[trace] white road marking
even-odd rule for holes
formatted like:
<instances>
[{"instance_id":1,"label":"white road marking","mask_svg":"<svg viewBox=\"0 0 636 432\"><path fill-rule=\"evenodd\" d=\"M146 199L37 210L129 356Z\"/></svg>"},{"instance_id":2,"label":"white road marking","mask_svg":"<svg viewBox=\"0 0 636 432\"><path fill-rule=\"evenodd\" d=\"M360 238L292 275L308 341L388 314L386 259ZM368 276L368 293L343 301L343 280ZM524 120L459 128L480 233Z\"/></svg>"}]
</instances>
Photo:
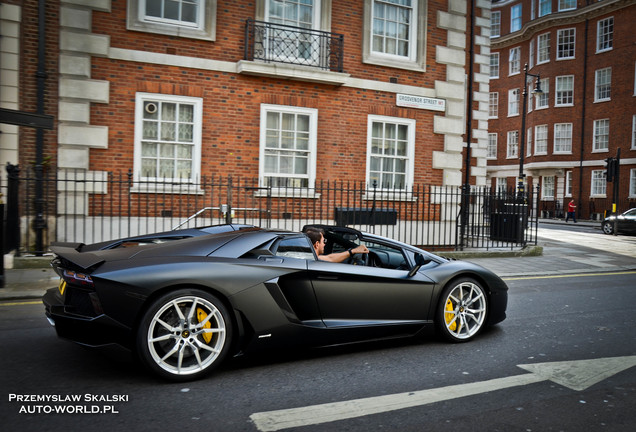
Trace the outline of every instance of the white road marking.
<instances>
[{"instance_id":1,"label":"white road marking","mask_svg":"<svg viewBox=\"0 0 636 432\"><path fill-rule=\"evenodd\" d=\"M337 402L251 414L250 418L261 432L267 432L290 428L319 424L407 408L514 387L527 385L549 380L577 391L583 390L590 386L623 370L636 366L636 356L621 357L563 362L543 363L518 366L532 373L473 383L449 386L440 388Z\"/></svg>"}]
</instances>

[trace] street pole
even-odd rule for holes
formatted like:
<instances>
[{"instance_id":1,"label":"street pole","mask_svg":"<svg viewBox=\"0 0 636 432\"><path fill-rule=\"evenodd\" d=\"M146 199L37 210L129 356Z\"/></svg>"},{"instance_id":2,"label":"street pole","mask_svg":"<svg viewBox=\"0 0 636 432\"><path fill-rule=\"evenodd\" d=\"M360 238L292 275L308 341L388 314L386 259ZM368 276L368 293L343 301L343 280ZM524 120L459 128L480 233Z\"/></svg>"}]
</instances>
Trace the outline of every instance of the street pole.
<instances>
[{"instance_id":1,"label":"street pole","mask_svg":"<svg viewBox=\"0 0 636 432\"><path fill-rule=\"evenodd\" d=\"M540 82L540 74L532 74L528 72L528 66L527 62L524 66L523 97L521 131L518 137L519 143L519 169L517 191L517 195L520 201L524 198L525 194L524 179L525 178L524 171L524 166L525 144L527 138L526 131L527 95L528 97L527 86L528 75L529 76L536 78L536 83L532 93L537 94L542 93Z\"/></svg>"}]
</instances>

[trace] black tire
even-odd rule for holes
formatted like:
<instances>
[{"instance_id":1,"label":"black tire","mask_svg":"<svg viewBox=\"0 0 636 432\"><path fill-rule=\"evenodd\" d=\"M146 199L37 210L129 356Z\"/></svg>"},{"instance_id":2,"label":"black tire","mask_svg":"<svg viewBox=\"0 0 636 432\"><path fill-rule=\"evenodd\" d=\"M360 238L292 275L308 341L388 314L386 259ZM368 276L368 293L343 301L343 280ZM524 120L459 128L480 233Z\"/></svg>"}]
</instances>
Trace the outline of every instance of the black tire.
<instances>
[{"instance_id":1,"label":"black tire","mask_svg":"<svg viewBox=\"0 0 636 432\"><path fill-rule=\"evenodd\" d=\"M181 289L166 294L155 300L146 311L137 330L136 349L141 362L158 376L174 381L184 381L196 379L208 374L218 366L227 354L232 340L232 326L229 313L223 303L210 293L197 289Z\"/></svg>"},{"instance_id":2,"label":"black tire","mask_svg":"<svg viewBox=\"0 0 636 432\"><path fill-rule=\"evenodd\" d=\"M604 222L602 226L602 230L605 234L612 235L614 232L614 226L613 222L607 221L605 222Z\"/></svg>"},{"instance_id":3,"label":"black tire","mask_svg":"<svg viewBox=\"0 0 636 432\"><path fill-rule=\"evenodd\" d=\"M488 300L486 291L479 282L471 278L462 278L453 281L445 287L441 294L437 310L436 319L437 328L444 338L453 342L467 342L479 334L486 325L488 312Z\"/></svg>"}]
</instances>

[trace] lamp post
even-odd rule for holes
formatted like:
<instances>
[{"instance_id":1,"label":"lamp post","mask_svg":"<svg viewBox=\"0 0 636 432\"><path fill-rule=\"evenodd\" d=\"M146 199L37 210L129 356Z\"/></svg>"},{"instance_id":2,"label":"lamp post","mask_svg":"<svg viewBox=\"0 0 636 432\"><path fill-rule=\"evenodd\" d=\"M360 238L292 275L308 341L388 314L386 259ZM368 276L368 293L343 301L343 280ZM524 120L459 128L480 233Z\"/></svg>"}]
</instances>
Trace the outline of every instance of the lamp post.
<instances>
[{"instance_id":1,"label":"lamp post","mask_svg":"<svg viewBox=\"0 0 636 432\"><path fill-rule=\"evenodd\" d=\"M519 150L520 148L519 157L519 169L517 190L517 194L520 199L522 199L525 193L524 186L524 175L523 171L525 148L525 143L527 138L526 131L527 95L528 97L527 88L528 75L537 79L532 94L539 94L543 93L541 89L540 80L540 74L532 74L528 72L528 64L526 63L524 67L523 101L521 132L519 136L520 143Z\"/></svg>"}]
</instances>

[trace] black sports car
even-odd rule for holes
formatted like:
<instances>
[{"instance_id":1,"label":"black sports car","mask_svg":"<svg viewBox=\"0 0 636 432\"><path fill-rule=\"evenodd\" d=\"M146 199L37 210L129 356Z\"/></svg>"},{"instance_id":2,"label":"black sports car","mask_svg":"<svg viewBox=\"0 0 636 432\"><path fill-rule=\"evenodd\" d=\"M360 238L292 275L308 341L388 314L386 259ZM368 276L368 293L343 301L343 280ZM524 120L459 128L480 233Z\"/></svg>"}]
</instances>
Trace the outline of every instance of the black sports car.
<instances>
[{"instance_id":1,"label":"black sports car","mask_svg":"<svg viewBox=\"0 0 636 432\"><path fill-rule=\"evenodd\" d=\"M152 371L171 380L194 379L210 372L228 355L293 345L320 346L416 335L426 327L434 324L448 340L459 342L471 340L487 325L498 323L506 318L507 286L499 277L482 267L466 262L448 260L403 243L348 228L321 226L326 240L325 253L346 251L360 244L366 245L370 253L353 255L342 264L319 260L306 234L237 226L225 226L213 234L198 230L155 235L160 242L153 241L153 236L110 242L98 246L61 244L50 247L56 255L52 265L61 278L59 287L48 290L43 299L47 316L60 336L88 346L118 344L133 350Z\"/></svg>"}]
</instances>

